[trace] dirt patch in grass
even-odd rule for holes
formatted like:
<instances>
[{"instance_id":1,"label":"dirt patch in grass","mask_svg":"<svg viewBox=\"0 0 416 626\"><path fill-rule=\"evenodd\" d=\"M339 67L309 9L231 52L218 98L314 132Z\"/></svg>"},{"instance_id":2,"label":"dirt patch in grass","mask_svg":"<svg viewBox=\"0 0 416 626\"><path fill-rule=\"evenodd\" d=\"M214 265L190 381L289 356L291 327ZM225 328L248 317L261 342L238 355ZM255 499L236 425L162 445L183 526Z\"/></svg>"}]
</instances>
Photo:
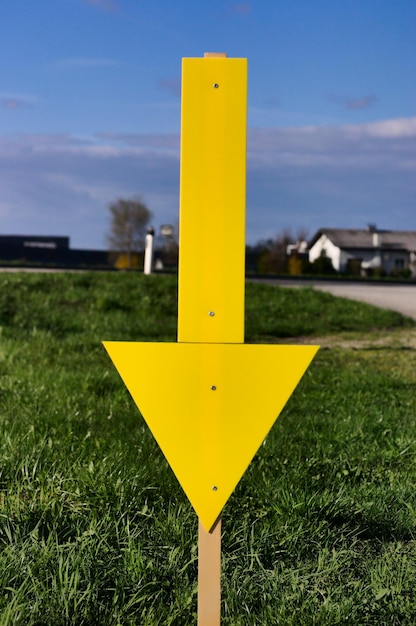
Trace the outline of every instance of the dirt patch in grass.
<instances>
[{"instance_id":1,"label":"dirt patch in grass","mask_svg":"<svg viewBox=\"0 0 416 626\"><path fill-rule=\"evenodd\" d=\"M398 349L400 348L413 350L416 349L416 329L399 329L383 332L373 332L367 336L362 334L356 335L337 334L320 337L295 337L276 340L279 343L313 345L318 345L324 348L328 348L337 347L347 349L379 349L383 348Z\"/></svg>"}]
</instances>

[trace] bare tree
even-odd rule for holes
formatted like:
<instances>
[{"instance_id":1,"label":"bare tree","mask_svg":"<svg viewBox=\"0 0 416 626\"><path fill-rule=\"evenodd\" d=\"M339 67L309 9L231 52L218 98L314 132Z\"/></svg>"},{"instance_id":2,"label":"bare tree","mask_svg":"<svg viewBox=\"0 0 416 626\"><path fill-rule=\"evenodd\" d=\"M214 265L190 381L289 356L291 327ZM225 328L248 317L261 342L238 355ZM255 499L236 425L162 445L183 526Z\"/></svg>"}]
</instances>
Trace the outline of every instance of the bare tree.
<instances>
[{"instance_id":1,"label":"bare tree","mask_svg":"<svg viewBox=\"0 0 416 626\"><path fill-rule=\"evenodd\" d=\"M287 246L293 240L289 230L284 230L281 234L277 235L274 240L268 240L259 259L259 269L260 273L285 273L287 270Z\"/></svg>"},{"instance_id":2,"label":"bare tree","mask_svg":"<svg viewBox=\"0 0 416 626\"><path fill-rule=\"evenodd\" d=\"M120 198L109 205L111 220L110 229L106 239L111 250L124 253L128 255L129 263L129 267L131 267L132 254L141 250L144 248L146 228L152 216L153 215L139 195L130 199Z\"/></svg>"},{"instance_id":3,"label":"bare tree","mask_svg":"<svg viewBox=\"0 0 416 626\"><path fill-rule=\"evenodd\" d=\"M259 257L258 264L258 271L261 273L287 273L291 269L289 266L289 245L296 249L296 254L301 253L302 243L306 240L307 233L305 229L299 229L296 237L294 237L290 229L285 229L276 236L274 240L269 240L263 244L263 249Z\"/></svg>"}]
</instances>

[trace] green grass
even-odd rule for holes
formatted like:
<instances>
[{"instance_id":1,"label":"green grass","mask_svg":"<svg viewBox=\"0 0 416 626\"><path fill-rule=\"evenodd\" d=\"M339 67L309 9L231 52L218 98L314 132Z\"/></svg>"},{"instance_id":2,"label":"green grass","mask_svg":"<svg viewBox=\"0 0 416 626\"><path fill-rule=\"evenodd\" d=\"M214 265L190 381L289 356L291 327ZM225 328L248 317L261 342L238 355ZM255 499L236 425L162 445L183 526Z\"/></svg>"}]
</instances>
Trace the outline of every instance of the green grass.
<instances>
[{"instance_id":1,"label":"green grass","mask_svg":"<svg viewBox=\"0 0 416 626\"><path fill-rule=\"evenodd\" d=\"M101 340L176 340L176 283L174 277L87 273L83 274L5 274L0 277L0 615L0 626L108 625L185 626L196 623L197 519L102 347ZM355 349L327 348L320 351L225 508L223 516L223 626L338 624L414 625L416 621L416 543L415 391L416 352L390 343L385 347ZM286 289L248 283L246 299L246 341L277 341L281 338L322 336L330 333L366 337L415 329L414 323L402 316L306 289Z\"/></svg>"}]
</instances>

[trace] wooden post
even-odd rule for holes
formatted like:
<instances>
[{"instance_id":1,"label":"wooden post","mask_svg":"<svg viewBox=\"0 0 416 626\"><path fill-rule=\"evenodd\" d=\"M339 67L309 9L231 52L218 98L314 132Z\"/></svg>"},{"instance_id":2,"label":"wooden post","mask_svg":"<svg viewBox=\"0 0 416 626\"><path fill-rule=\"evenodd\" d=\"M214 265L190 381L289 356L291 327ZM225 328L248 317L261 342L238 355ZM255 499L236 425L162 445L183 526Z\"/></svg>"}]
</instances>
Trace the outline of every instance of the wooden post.
<instances>
[{"instance_id":1,"label":"wooden post","mask_svg":"<svg viewBox=\"0 0 416 626\"><path fill-rule=\"evenodd\" d=\"M219 626L221 613L221 519L220 516L211 530L207 532L199 520L198 543L198 626Z\"/></svg>"}]
</instances>

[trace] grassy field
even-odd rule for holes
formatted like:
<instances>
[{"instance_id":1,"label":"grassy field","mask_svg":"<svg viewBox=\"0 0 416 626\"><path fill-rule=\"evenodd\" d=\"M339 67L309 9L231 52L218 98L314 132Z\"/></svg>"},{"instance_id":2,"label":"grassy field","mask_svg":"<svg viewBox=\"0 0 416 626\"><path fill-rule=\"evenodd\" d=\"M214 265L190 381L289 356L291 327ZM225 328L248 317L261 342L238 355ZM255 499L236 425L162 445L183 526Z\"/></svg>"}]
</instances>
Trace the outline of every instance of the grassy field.
<instances>
[{"instance_id":1,"label":"grassy field","mask_svg":"<svg viewBox=\"0 0 416 626\"><path fill-rule=\"evenodd\" d=\"M2 274L0 285L0 626L129 626L189 626L196 623L197 519L102 347L101 340L176 340L176 283L173 277L86 273L82 274ZM223 516L223 626L315 625L414 625L416 621L416 467L415 463L416 431L416 353L395 338L415 331L414 323L396 314L309 290L293 290L248 283L246 298L246 342L326 337L325 348L321 349L225 508ZM327 339L329 334L346 341L353 336L356 348L338 346Z\"/></svg>"}]
</instances>

